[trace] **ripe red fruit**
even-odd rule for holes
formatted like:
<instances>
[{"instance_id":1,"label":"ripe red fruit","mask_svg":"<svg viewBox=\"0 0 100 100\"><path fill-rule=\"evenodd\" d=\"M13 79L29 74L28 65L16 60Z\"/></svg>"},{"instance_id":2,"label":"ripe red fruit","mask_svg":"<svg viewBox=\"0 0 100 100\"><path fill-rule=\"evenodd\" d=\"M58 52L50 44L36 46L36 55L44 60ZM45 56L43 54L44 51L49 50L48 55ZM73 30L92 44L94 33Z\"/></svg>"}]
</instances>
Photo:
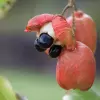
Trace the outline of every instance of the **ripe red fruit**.
<instances>
[{"instance_id":1,"label":"ripe red fruit","mask_svg":"<svg viewBox=\"0 0 100 100\"><path fill-rule=\"evenodd\" d=\"M81 11L76 11L75 13L74 11L75 19L75 26L76 28L75 37L77 41L80 41L90 47L90 48L94 53L96 49L96 41L97 37L96 28L95 24L92 18L88 15ZM67 21L72 27L72 22L73 20L71 15L68 19L67 17Z\"/></svg>"},{"instance_id":2,"label":"ripe red fruit","mask_svg":"<svg viewBox=\"0 0 100 100\"><path fill-rule=\"evenodd\" d=\"M63 88L67 90L72 89L79 89L84 91L90 89L94 81L95 77L96 68L96 64L95 59L93 53L95 51L96 47L96 30L95 25L92 19L92 18L80 11L78 11L74 13L75 15L75 19L76 29L75 36L74 38L74 35L71 27L72 23L72 17L70 17L66 20L63 16L57 15L48 14L44 14L36 16L29 20L25 30L27 32L32 32L36 31L38 34L39 35L41 34L46 31L47 34L54 38L54 45L58 40L63 47L64 47L59 57L58 58L56 73L56 76L58 84ZM50 48L49 48L45 51L48 55L48 52ZM76 43L75 38L78 40ZM81 41L82 42L77 42L79 41ZM73 51L68 51L71 50ZM42 33L41 32L42 29Z\"/></svg>"},{"instance_id":3,"label":"ripe red fruit","mask_svg":"<svg viewBox=\"0 0 100 100\"><path fill-rule=\"evenodd\" d=\"M62 88L67 90L72 89L79 89L83 91L85 91L89 89L92 85L94 81L95 77L96 68L96 64L94 56L90 48L84 44L80 42L77 41L76 44L76 48L75 50L70 52L71 51L66 50L66 48L64 48L62 52L58 58L58 60L56 68L56 78L58 83Z\"/></svg>"}]
</instances>

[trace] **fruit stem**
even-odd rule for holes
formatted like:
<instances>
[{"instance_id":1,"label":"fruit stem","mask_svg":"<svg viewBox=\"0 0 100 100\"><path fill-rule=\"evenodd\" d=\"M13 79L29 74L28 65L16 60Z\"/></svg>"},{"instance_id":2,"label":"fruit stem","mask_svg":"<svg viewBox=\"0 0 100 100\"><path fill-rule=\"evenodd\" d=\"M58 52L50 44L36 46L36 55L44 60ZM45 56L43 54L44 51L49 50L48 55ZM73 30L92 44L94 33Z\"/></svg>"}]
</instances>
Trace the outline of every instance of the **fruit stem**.
<instances>
[{"instance_id":1,"label":"fruit stem","mask_svg":"<svg viewBox=\"0 0 100 100\"><path fill-rule=\"evenodd\" d=\"M76 27L75 26L75 18L74 11L77 11L76 4L75 5L75 0L68 0L68 3L63 10L61 14L63 17L67 18L65 14L66 12L66 10L67 12L70 7L72 10L72 28L71 26L72 32L71 31L72 34L72 38L73 36L74 43L76 43L75 36Z\"/></svg>"},{"instance_id":2,"label":"fruit stem","mask_svg":"<svg viewBox=\"0 0 100 100\"><path fill-rule=\"evenodd\" d=\"M74 8L74 11L77 11L76 4L75 5L75 0L68 0L68 3L64 8L61 14L63 17L65 15L66 11L70 8Z\"/></svg>"},{"instance_id":3,"label":"fruit stem","mask_svg":"<svg viewBox=\"0 0 100 100\"><path fill-rule=\"evenodd\" d=\"M75 25L75 17L74 13L75 9L75 5L73 5L72 17L73 19L72 24L72 28L75 33L76 28Z\"/></svg>"},{"instance_id":4,"label":"fruit stem","mask_svg":"<svg viewBox=\"0 0 100 100\"><path fill-rule=\"evenodd\" d=\"M75 31L75 20L74 11L77 11L75 0L68 0L68 3L64 8L61 14L64 18L64 15L66 18L65 14L67 10L68 11L69 8L73 9L72 10L72 15L73 19L72 24L73 35Z\"/></svg>"},{"instance_id":5,"label":"fruit stem","mask_svg":"<svg viewBox=\"0 0 100 100\"><path fill-rule=\"evenodd\" d=\"M72 34L73 38L75 41L74 43L76 44L75 35L76 28L75 25L75 17L74 12L76 9L76 7L74 6L76 6L74 2L73 5L72 10L73 8L72 13ZM75 0L74 1L75 3Z\"/></svg>"}]
</instances>

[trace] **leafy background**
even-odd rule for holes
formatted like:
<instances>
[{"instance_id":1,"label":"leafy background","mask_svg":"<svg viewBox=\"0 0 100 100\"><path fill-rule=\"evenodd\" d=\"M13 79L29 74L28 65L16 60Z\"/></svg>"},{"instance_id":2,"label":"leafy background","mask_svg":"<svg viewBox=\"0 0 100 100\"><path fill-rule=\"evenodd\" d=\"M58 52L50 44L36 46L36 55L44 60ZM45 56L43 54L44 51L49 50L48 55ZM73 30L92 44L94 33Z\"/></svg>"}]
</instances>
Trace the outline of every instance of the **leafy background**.
<instances>
[{"instance_id":1,"label":"leafy background","mask_svg":"<svg viewBox=\"0 0 100 100\"><path fill-rule=\"evenodd\" d=\"M6 0L0 0L0 17L1 15L0 19L0 75L6 76L11 82L13 87L15 91L19 92L24 95L28 96L29 100L61 100L62 98L65 94L65 90L61 89L58 85L56 81L55 77L56 59L51 59L46 55L42 53L40 53L36 51L33 45L35 38L35 34L33 33L24 33L24 29L26 25L28 20L32 17L38 14L47 13L51 13L55 14L56 13L60 13L67 2L67 0L16 0ZM100 60L99 62L100 56L100 43L99 39L100 21L100 13L99 8L100 0L76 0L77 7L81 9L85 12L92 16L92 17L96 23L98 36L97 47L96 53L95 56L97 64L97 73L95 82L92 88L90 91L84 92L76 91L72 91L71 94L73 96L73 100L100 100L100 88L99 84L100 74ZM11 1L11 5L7 5L6 1ZM4 7L5 5L5 11L4 9L2 10L3 5Z\"/></svg>"}]
</instances>

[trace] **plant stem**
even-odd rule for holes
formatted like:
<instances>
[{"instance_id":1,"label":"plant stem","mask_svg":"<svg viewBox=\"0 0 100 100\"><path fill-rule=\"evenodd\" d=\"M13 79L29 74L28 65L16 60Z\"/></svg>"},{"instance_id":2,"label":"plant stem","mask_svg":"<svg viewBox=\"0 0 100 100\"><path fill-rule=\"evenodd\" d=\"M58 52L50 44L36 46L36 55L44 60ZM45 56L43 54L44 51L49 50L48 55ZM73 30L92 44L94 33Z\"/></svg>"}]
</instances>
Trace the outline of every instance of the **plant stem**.
<instances>
[{"instance_id":1,"label":"plant stem","mask_svg":"<svg viewBox=\"0 0 100 100\"><path fill-rule=\"evenodd\" d=\"M74 6L74 11L76 11L77 10L75 2L75 0L68 0L68 3L64 8L61 14L63 16L64 16L66 12L69 8L73 8Z\"/></svg>"},{"instance_id":2,"label":"plant stem","mask_svg":"<svg viewBox=\"0 0 100 100\"><path fill-rule=\"evenodd\" d=\"M73 5L72 17L72 19L73 17L72 26L74 33L76 29L75 24L75 17L74 12L76 7L74 6L76 5ZM75 4L75 3L74 2L74 4Z\"/></svg>"},{"instance_id":3,"label":"plant stem","mask_svg":"<svg viewBox=\"0 0 100 100\"><path fill-rule=\"evenodd\" d=\"M63 10L61 14L62 16L66 18L66 15L65 14L68 10L70 7L72 10L72 19L73 17L72 22L72 35L75 39L75 31L76 29L75 24L75 20L74 11L77 11L76 4L75 5L75 0L68 0L68 3Z\"/></svg>"}]
</instances>

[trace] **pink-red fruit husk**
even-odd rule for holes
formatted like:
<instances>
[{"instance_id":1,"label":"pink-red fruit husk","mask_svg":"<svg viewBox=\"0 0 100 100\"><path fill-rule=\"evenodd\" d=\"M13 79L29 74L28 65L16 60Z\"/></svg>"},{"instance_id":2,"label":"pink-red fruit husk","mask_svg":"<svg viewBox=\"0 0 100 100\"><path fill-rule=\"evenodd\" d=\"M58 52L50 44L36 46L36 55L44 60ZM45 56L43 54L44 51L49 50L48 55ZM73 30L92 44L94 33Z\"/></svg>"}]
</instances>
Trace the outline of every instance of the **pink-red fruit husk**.
<instances>
[{"instance_id":1,"label":"pink-red fruit husk","mask_svg":"<svg viewBox=\"0 0 100 100\"><path fill-rule=\"evenodd\" d=\"M75 89L79 89L83 91L85 91L89 89L90 89L94 82L95 78L96 68L96 64L95 59L93 53L89 47L82 43L77 41L76 44L76 48L75 50L70 52L71 51L68 51L65 47L62 51L59 57L58 58L57 66L56 67L56 78L58 83L62 88L66 90Z\"/></svg>"},{"instance_id":2,"label":"pink-red fruit husk","mask_svg":"<svg viewBox=\"0 0 100 100\"><path fill-rule=\"evenodd\" d=\"M80 41L85 44L95 53L96 48L97 36L96 27L95 23L91 17L82 11L79 10L74 12L75 20L75 27L76 29L75 33L75 37L77 41ZM70 17L67 18L67 22L72 26L73 19L71 15Z\"/></svg>"}]
</instances>

